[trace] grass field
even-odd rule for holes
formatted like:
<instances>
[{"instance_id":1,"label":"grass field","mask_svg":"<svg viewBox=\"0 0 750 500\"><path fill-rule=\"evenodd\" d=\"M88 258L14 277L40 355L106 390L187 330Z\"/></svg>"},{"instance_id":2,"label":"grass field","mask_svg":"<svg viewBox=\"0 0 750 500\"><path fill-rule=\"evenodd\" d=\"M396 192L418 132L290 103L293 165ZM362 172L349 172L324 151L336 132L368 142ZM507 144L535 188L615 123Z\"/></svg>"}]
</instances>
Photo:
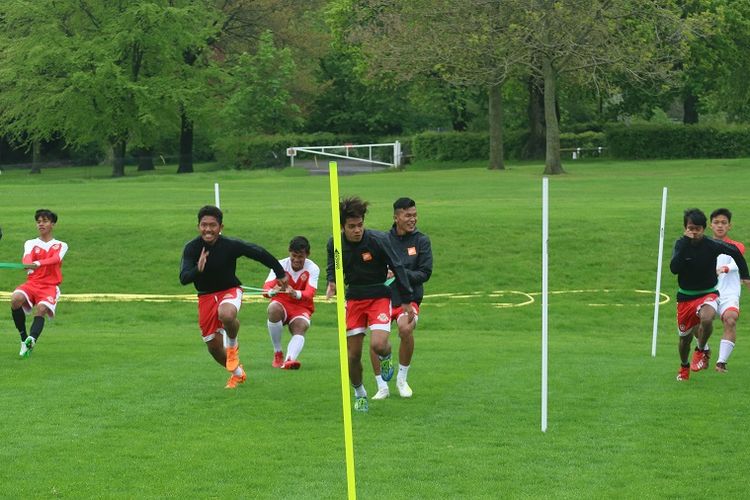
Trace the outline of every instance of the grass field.
<instances>
[{"instance_id":1,"label":"grass field","mask_svg":"<svg viewBox=\"0 0 750 500\"><path fill-rule=\"evenodd\" d=\"M508 171L491 172L478 165L416 164L407 171L340 177L341 195L358 194L372 202L367 227L386 229L391 221L390 203L400 195L417 199L421 230L431 236L436 266L421 311L410 381L415 397L401 400L393 386L388 401L370 401L370 413L353 415L357 491L359 498L621 498L746 497L750 458L749 412L750 354L745 342L748 318L740 318L737 345L727 375L705 370L684 383L674 381L678 366L674 317L676 280L665 267L662 289L671 299L661 306L657 358L650 357L662 186L669 188L664 262L668 263L673 242L682 232L682 210L695 205L707 212L724 205L734 211L733 239L750 242L750 160L567 163L568 174L550 179L550 335L549 428L540 431L541 164L512 165ZM47 169L39 177L12 170L1 175L0 261L18 261L24 240L35 237L33 210L45 206L59 212L56 236L70 244L57 319L47 325L31 360L18 360L18 338L6 306L0 336L0 496L8 498L271 498L343 498L347 495L335 304L319 301L297 373L273 370L263 301L250 299L240 312L242 357L250 377L236 392L222 389L227 375L208 355L197 330L194 302L73 301L75 294L192 294L194 289L178 285L181 246L196 234L196 209L213 201L213 182L220 182L226 234L261 244L281 259L291 236L302 233L312 240L312 259L325 268L324 244L331 232L328 179L297 171L204 171L176 177L172 168L110 180L108 168ZM268 271L253 261L242 261L237 273L246 285L260 285ZM0 292L10 292L24 277L19 271L1 270ZM366 387L372 396L377 388L366 365ZM718 348L719 323L712 344Z\"/></svg>"}]
</instances>

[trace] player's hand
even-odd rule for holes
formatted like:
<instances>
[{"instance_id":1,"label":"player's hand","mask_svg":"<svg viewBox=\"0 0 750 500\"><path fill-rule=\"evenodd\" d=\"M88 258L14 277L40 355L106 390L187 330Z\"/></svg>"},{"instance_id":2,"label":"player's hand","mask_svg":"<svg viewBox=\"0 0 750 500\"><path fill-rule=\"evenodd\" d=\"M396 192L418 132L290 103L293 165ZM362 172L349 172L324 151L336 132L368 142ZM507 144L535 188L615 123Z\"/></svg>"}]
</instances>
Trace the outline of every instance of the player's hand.
<instances>
[{"instance_id":1,"label":"player's hand","mask_svg":"<svg viewBox=\"0 0 750 500\"><path fill-rule=\"evenodd\" d=\"M275 286L279 287L279 292L283 292L287 291L288 287L288 279L286 275L283 277L285 278L277 279L277 285Z\"/></svg>"},{"instance_id":2,"label":"player's hand","mask_svg":"<svg viewBox=\"0 0 750 500\"><path fill-rule=\"evenodd\" d=\"M685 236L692 240L693 238L694 240L694 233L687 229L685 229L684 234L683 232L684 236Z\"/></svg>"},{"instance_id":3,"label":"player's hand","mask_svg":"<svg viewBox=\"0 0 750 500\"><path fill-rule=\"evenodd\" d=\"M387 274L386 280L390 279L394 277L394 275L393 271L389 268Z\"/></svg>"},{"instance_id":4,"label":"player's hand","mask_svg":"<svg viewBox=\"0 0 750 500\"><path fill-rule=\"evenodd\" d=\"M39 268L40 266L38 262L31 262L33 263L24 264L25 269L31 269L33 270Z\"/></svg>"},{"instance_id":5,"label":"player's hand","mask_svg":"<svg viewBox=\"0 0 750 500\"><path fill-rule=\"evenodd\" d=\"M336 286L335 282L328 282L328 283L326 291L326 299L330 299L334 296L336 295Z\"/></svg>"},{"instance_id":6,"label":"player's hand","mask_svg":"<svg viewBox=\"0 0 750 500\"><path fill-rule=\"evenodd\" d=\"M207 258L209 254L205 247L201 250L201 253L199 257L197 265L198 269L199 272L203 272L205 268Z\"/></svg>"},{"instance_id":7,"label":"player's hand","mask_svg":"<svg viewBox=\"0 0 750 500\"><path fill-rule=\"evenodd\" d=\"M411 303L403 303L402 306L403 311L407 314L407 318L408 322L409 323L413 322L415 317L415 313Z\"/></svg>"}]
</instances>

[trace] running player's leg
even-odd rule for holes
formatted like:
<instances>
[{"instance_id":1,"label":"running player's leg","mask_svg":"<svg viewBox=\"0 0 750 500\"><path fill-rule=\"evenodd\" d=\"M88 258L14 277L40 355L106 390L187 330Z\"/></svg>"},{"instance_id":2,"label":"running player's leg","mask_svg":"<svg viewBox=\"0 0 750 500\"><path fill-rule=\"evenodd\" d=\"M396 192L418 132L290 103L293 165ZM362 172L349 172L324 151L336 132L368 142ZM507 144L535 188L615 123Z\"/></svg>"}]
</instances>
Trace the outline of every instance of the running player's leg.
<instances>
[{"instance_id":1,"label":"running player's leg","mask_svg":"<svg viewBox=\"0 0 750 500\"><path fill-rule=\"evenodd\" d=\"M24 311L24 305L30 308L26 295L16 290L11 296L10 304L11 306L12 318L21 338L21 351L20 355L24 356L26 349L25 342L27 338L26 321L26 314Z\"/></svg>"},{"instance_id":2,"label":"running player's leg","mask_svg":"<svg viewBox=\"0 0 750 500\"><path fill-rule=\"evenodd\" d=\"M703 369L707 369L709 364L710 352L708 345L707 345L713 330L713 321L716 314L716 306L705 302L700 308L698 312L699 324L695 334L696 340L696 347L691 366L691 370L696 371Z\"/></svg>"},{"instance_id":3,"label":"running player's leg","mask_svg":"<svg viewBox=\"0 0 750 500\"><path fill-rule=\"evenodd\" d=\"M413 334L417 320L416 316L410 323L408 320L408 316L404 314L399 317L397 321L399 332L400 341L399 350L399 364L397 376L397 386L399 393L402 397L411 397L412 391L407 381L408 372L411 362L414 350L414 339Z\"/></svg>"},{"instance_id":4,"label":"running player's leg","mask_svg":"<svg viewBox=\"0 0 750 500\"><path fill-rule=\"evenodd\" d=\"M239 356L238 334L240 326L237 316L241 306L242 296L242 291L238 288L224 291L218 307L218 318L226 334L226 369L231 372L237 372L241 370Z\"/></svg>"},{"instance_id":5,"label":"running player's leg","mask_svg":"<svg viewBox=\"0 0 750 500\"><path fill-rule=\"evenodd\" d=\"M736 326L739 315L738 309L732 308L725 311L724 312L721 317L723 325L723 335L720 343L719 354L716 365L716 370L722 372L726 372L727 368L726 365L732 352L736 342Z\"/></svg>"}]
</instances>

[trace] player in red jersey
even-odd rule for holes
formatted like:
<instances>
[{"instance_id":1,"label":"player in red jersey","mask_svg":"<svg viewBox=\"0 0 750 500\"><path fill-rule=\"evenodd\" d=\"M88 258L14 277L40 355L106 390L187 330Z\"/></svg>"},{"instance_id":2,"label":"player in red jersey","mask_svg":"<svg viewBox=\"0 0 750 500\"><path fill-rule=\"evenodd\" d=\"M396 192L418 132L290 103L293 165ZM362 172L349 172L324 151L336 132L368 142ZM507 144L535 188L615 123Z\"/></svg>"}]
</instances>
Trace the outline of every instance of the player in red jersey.
<instances>
[{"instance_id":1,"label":"player in red jersey","mask_svg":"<svg viewBox=\"0 0 750 500\"><path fill-rule=\"evenodd\" d=\"M285 292L271 270L263 287L267 292L266 296L271 297L267 312L268 312L267 326L274 350L273 367L285 369L299 369L301 365L298 358L305 342L305 333L309 329L311 317L314 311L313 299L317 289L320 271L318 266L308 258L310 253L310 242L303 236L296 236L289 243L289 256L279 262L286 272L287 284ZM288 325L292 337L288 345L286 358L284 358L281 345L281 339L284 325Z\"/></svg>"},{"instance_id":2,"label":"player in red jersey","mask_svg":"<svg viewBox=\"0 0 750 500\"><path fill-rule=\"evenodd\" d=\"M47 209L39 209L34 213L39 237L25 242L22 262L27 269L27 281L16 288L11 296L12 317L21 338L20 356L26 358L30 356L42 332L46 316L54 317L57 303L60 295L59 285L62 281L62 261L68 249L67 244L54 238L53 233L58 217L55 213ZM25 316L33 312L34 316L28 336Z\"/></svg>"},{"instance_id":3,"label":"player in red jersey","mask_svg":"<svg viewBox=\"0 0 750 500\"><path fill-rule=\"evenodd\" d=\"M729 255L723 254L717 258L718 289L719 295L717 312L723 322L723 335L720 342L719 353L715 369L719 372L726 372L729 358L735 346L736 338L736 324L739 317L741 287L737 264ZM713 211L710 215L710 223L714 238L736 246L744 256L745 248L743 244L732 240L727 236L731 226L732 212L726 208L720 208Z\"/></svg>"},{"instance_id":4,"label":"player in red jersey","mask_svg":"<svg viewBox=\"0 0 750 500\"><path fill-rule=\"evenodd\" d=\"M241 283L236 274L236 260L243 256L253 259L274 270L280 282L280 287L284 290L286 283L286 274L276 258L260 246L237 239L222 236L223 214L218 207L208 205L201 208L198 213L198 226L199 236L188 242L184 247L181 264L180 281L183 285L193 283L198 293L199 324L204 342L215 361L226 368L231 374L225 388L233 389L246 380L246 375L239 359L238 335L240 324L237 317L242 301ZM226 349L224 345L223 334L226 334Z\"/></svg>"}]
</instances>

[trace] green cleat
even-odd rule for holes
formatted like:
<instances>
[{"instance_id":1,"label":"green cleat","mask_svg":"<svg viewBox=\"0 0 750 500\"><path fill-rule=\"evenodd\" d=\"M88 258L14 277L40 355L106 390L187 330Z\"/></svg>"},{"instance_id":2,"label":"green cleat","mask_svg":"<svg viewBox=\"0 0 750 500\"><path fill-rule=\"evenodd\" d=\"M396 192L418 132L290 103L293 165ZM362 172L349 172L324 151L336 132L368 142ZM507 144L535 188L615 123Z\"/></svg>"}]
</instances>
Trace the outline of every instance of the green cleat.
<instances>
[{"instance_id":1,"label":"green cleat","mask_svg":"<svg viewBox=\"0 0 750 500\"><path fill-rule=\"evenodd\" d=\"M33 349L35 345L35 341L33 337L28 336L22 344L21 350L19 354L24 358L28 358L31 356Z\"/></svg>"},{"instance_id":2,"label":"green cleat","mask_svg":"<svg viewBox=\"0 0 750 500\"><path fill-rule=\"evenodd\" d=\"M393 376L394 372L394 365L391 354L389 354L385 357L380 357L379 355L380 360L381 376L383 380L387 382L391 380Z\"/></svg>"},{"instance_id":3,"label":"green cleat","mask_svg":"<svg viewBox=\"0 0 750 500\"><path fill-rule=\"evenodd\" d=\"M368 412L369 408L368 400L366 396L362 396L364 397L356 397L354 405L354 410L360 412Z\"/></svg>"}]
</instances>

